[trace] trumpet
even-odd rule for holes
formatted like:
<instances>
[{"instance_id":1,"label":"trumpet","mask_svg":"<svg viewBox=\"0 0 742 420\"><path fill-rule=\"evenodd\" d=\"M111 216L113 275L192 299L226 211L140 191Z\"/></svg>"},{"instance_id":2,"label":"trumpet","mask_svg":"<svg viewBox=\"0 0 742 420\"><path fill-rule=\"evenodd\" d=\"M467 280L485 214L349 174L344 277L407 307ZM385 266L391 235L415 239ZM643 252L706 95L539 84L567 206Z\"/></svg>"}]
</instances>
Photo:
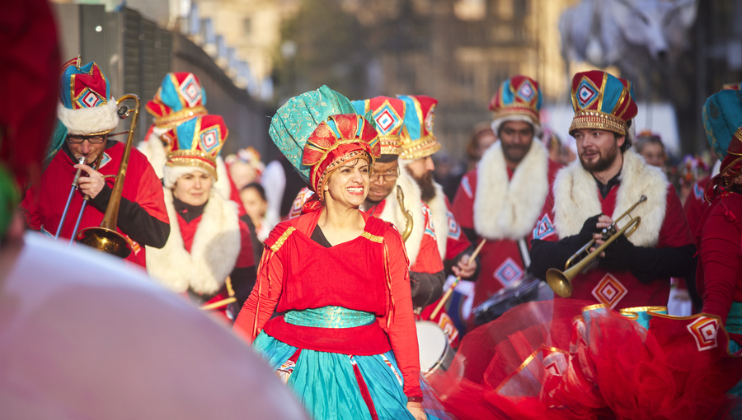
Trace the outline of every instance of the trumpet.
<instances>
[{"instance_id":1,"label":"trumpet","mask_svg":"<svg viewBox=\"0 0 742 420\"><path fill-rule=\"evenodd\" d=\"M585 271L591 264L605 249L622 235L624 235L628 238L639 226L642 219L638 216L634 218L630 213L640 204L647 200L646 196L642 194L641 198L613 222L610 227L606 228L602 232L604 243L590 253L589 249L595 245L596 239L590 241L581 248L566 261L564 272L554 268L549 269L546 273L546 281L553 291L560 297L567 298L571 296L572 292L572 282L575 276ZM626 225L618 229L618 222L626 217L630 219ZM573 261L585 253L587 253L580 261L573 265Z\"/></svg>"},{"instance_id":2,"label":"trumpet","mask_svg":"<svg viewBox=\"0 0 742 420\"><path fill-rule=\"evenodd\" d=\"M130 99L135 101L135 107L132 111L125 105L119 108L118 112L119 118L124 119L131 113L133 114L120 167L113 186L110 200L103 219L99 227L91 227L81 230L76 237L77 242L84 244L110 254L123 258L128 257L132 251L132 246L129 240L116 230L117 221L128 163L139 115L140 103L139 96L132 94L128 94L121 97L116 101L117 105Z\"/></svg>"},{"instance_id":3,"label":"trumpet","mask_svg":"<svg viewBox=\"0 0 742 420\"><path fill-rule=\"evenodd\" d=\"M401 234L403 241L406 241L412 232L413 226L413 217L410 211L405 209L404 200L404 194L401 187L397 184L397 192L396 197L405 219L405 229Z\"/></svg>"}]
</instances>

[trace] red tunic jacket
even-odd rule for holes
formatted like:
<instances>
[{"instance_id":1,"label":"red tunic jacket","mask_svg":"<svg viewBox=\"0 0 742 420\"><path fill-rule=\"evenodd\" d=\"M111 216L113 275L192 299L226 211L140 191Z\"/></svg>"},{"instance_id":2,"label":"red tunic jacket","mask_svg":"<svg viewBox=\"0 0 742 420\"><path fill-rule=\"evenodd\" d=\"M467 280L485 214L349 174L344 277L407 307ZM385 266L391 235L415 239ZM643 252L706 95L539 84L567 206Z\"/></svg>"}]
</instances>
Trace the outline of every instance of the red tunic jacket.
<instances>
[{"instance_id":1,"label":"red tunic jacket","mask_svg":"<svg viewBox=\"0 0 742 420\"><path fill-rule=\"evenodd\" d=\"M34 230L44 230L54 235L57 230L76 171L73 165L77 164L61 149L43 173L40 184L30 187L21 205L28 227ZM132 148L127 168L122 197L136 203L151 216L165 223L169 223L161 183L145 156L135 148ZM114 175L118 173L125 144L118 142L114 145L106 149L99 172L104 175ZM78 190L72 198L67 217L60 235L61 238L70 238L83 201L83 194ZM78 231L88 227L99 226L105 214L89 204L85 210ZM134 250L126 260L146 267L145 247L133 241ZM114 177L106 178L107 185L113 187ZM119 233L126 234L117 227Z\"/></svg>"},{"instance_id":2,"label":"red tunic jacket","mask_svg":"<svg viewBox=\"0 0 742 420\"><path fill-rule=\"evenodd\" d=\"M377 218L367 217L364 233L355 239L326 249L313 241L310 236L318 222L321 210L279 223L265 242L266 248L258 274L257 284L236 320L235 329L251 342L264 327L266 333L283 342L300 348L354 355L371 355L393 350L404 380L404 392L409 397L422 395L419 385L419 355L409 285L408 264L402 240L395 228ZM378 322L362 327L336 329L305 327L287 324L281 316L268 321L274 311L301 310L325 306L338 306L376 314Z\"/></svg>"},{"instance_id":3,"label":"red tunic jacket","mask_svg":"<svg viewBox=\"0 0 742 420\"><path fill-rule=\"evenodd\" d=\"M481 270L475 286L475 293L473 301L474 307L482 303L499 290L522 278L526 271L517 240L506 238L501 238L497 240L487 240L480 253ZM462 228L474 230L474 203L477 192L477 182L478 172L476 168L465 174L455 196L453 206L453 212ZM561 166L549 159L548 164L548 183L551 184ZM509 181L513 176L513 170L507 169ZM481 236L477 233L477 241L482 240ZM532 225L537 221L533 220Z\"/></svg>"},{"instance_id":4,"label":"red tunic jacket","mask_svg":"<svg viewBox=\"0 0 742 420\"><path fill-rule=\"evenodd\" d=\"M697 271L697 285L699 294L703 299L703 312L719 316L725 324L733 301L742 302L742 195L731 192L723 192L713 203L704 215L702 224L703 228L699 229L697 237L699 252L699 261ZM735 341L742 342L741 337L734 337Z\"/></svg>"}]
</instances>

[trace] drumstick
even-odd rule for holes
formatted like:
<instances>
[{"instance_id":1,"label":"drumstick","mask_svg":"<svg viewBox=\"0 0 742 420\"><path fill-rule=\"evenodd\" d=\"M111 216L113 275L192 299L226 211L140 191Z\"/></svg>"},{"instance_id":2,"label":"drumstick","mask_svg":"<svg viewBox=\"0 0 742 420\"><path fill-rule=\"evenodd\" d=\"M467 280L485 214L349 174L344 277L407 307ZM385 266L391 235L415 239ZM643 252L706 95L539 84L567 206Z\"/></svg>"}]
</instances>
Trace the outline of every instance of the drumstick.
<instances>
[{"instance_id":1,"label":"drumstick","mask_svg":"<svg viewBox=\"0 0 742 420\"><path fill-rule=\"evenodd\" d=\"M450 297L452 295L453 291L461 279L461 277L459 274L451 286L442 297L437 305L431 314L430 319L434 319L438 314L446 302ZM486 241L486 239L482 239L482 240L474 251L471 255L469 261L469 267L478 255Z\"/></svg>"},{"instance_id":2,"label":"drumstick","mask_svg":"<svg viewBox=\"0 0 742 420\"><path fill-rule=\"evenodd\" d=\"M200 307L200 309L205 310L209 310L218 308L229 304L237 301L238 300L234 297L230 297L225 299L205 305Z\"/></svg>"}]
</instances>

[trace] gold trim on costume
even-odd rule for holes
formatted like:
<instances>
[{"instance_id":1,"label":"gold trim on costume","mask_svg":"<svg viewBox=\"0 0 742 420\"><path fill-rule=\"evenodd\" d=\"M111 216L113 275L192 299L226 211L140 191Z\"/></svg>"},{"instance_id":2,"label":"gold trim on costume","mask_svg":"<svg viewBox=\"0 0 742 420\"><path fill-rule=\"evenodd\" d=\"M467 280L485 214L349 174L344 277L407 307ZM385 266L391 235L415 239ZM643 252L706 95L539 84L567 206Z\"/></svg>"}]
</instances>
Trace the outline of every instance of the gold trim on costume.
<instances>
[{"instance_id":1,"label":"gold trim on costume","mask_svg":"<svg viewBox=\"0 0 742 420\"><path fill-rule=\"evenodd\" d=\"M646 312L652 314L657 312L666 311L668 310L666 306L643 306L641 307L634 307L619 309L618 311L623 314L626 313L631 313Z\"/></svg>"},{"instance_id":2,"label":"gold trim on costume","mask_svg":"<svg viewBox=\"0 0 742 420\"><path fill-rule=\"evenodd\" d=\"M611 131L623 136L627 136L627 124L621 119L615 116L602 112L594 110L581 110L576 112L568 132L570 133L580 129L597 129Z\"/></svg>"},{"instance_id":3,"label":"gold trim on costume","mask_svg":"<svg viewBox=\"0 0 742 420\"><path fill-rule=\"evenodd\" d=\"M522 115L526 116L531 119L534 124L539 125L540 123L539 113L533 108L528 107L521 104L512 104L510 105L501 107L497 111L493 111L493 119L498 119L514 115Z\"/></svg>"},{"instance_id":4,"label":"gold trim on costume","mask_svg":"<svg viewBox=\"0 0 742 420\"><path fill-rule=\"evenodd\" d=\"M602 308L607 308L608 306L604 304L596 304L592 305L586 306L582 308L581 312L590 311Z\"/></svg>"},{"instance_id":5,"label":"gold trim on costume","mask_svg":"<svg viewBox=\"0 0 742 420\"><path fill-rule=\"evenodd\" d=\"M570 352L556 348L544 345L542 345L525 359L521 365L514 371L509 374L498 386L495 390L495 393L499 393L499 392L507 383L524 369L525 369L530 362L537 356L539 352L546 350L556 353L556 352L561 353L568 358Z\"/></svg>"},{"instance_id":6,"label":"gold trim on costume","mask_svg":"<svg viewBox=\"0 0 742 420\"><path fill-rule=\"evenodd\" d=\"M289 227L275 242L274 244L270 246L270 249L275 253L277 253L281 247L285 242L290 235L296 230L294 227Z\"/></svg>"},{"instance_id":7,"label":"gold trim on costume","mask_svg":"<svg viewBox=\"0 0 742 420\"><path fill-rule=\"evenodd\" d=\"M380 243L384 242L383 241L383 237L378 236L371 234L367 231L363 231L360 236L365 238L373 242Z\"/></svg>"},{"instance_id":8,"label":"gold trim on costume","mask_svg":"<svg viewBox=\"0 0 742 420\"><path fill-rule=\"evenodd\" d=\"M207 115L209 113L204 106L199 105L192 108L188 108L178 111L176 111L158 118L155 118L154 123L157 128L171 129L186 121L199 116Z\"/></svg>"},{"instance_id":9,"label":"gold trim on costume","mask_svg":"<svg viewBox=\"0 0 742 420\"><path fill-rule=\"evenodd\" d=\"M411 160L423 158L430 156L440 150L442 146L438 143L436 137L432 134L414 141L410 141L408 136L406 140L410 143L402 143L402 151L399 158Z\"/></svg>"},{"instance_id":10,"label":"gold trim on costume","mask_svg":"<svg viewBox=\"0 0 742 420\"><path fill-rule=\"evenodd\" d=\"M179 150L168 153L166 165L171 167L176 166L197 167L205 170L217 180L218 180L218 175L216 169L216 159L211 155L202 151L186 150Z\"/></svg>"}]
</instances>

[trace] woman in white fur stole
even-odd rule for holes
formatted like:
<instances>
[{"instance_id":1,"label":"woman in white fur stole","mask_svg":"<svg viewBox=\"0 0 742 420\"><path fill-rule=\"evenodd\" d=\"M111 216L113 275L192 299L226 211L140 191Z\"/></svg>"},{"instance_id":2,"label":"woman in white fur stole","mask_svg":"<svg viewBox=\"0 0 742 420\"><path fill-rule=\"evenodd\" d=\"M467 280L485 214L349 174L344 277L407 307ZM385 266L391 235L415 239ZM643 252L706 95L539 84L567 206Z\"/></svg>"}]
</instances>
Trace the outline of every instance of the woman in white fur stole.
<instances>
[{"instance_id":1,"label":"woman in white fur stole","mask_svg":"<svg viewBox=\"0 0 742 420\"><path fill-rule=\"evenodd\" d=\"M171 223L171 233L165 246L161 249L148 250L148 270L153 279L175 292L186 294L198 305L222 302L233 295L237 302L221 305L216 310L233 320L250 293L256 277L255 267L248 227L239 219L236 205L221 195L214 187L216 180L222 175L217 173L216 158L226 139L228 132L221 116L205 115L183 123L164 134L163 138L170 146L163 172L165 202Z\"/></svg>"}]
</instances>

